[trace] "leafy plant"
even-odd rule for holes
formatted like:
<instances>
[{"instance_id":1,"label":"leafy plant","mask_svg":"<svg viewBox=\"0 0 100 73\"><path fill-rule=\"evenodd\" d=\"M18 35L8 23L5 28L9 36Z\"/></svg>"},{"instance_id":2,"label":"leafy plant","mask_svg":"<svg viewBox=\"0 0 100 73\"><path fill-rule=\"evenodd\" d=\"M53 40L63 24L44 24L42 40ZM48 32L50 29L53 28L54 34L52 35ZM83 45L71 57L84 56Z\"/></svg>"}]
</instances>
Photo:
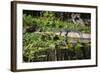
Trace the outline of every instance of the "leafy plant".
<instances>
[{"instance_id":1,"label":"leafy plant","mask_svg":"<svg viewBox=\"0 0 100 73\"><path fill-rule=\"evenodd\" d=\"M24 14L23 17L23 28L27 29L26 30L25 34L24 32L23 35L23 60L26 62L33 62L44 61L48 61L65 60L72 60L83 59L90 58L90 52L89 54L90 50L90 43L86 44L88 43L83 44L80 42L74 43L70 43L70 41L66 41L66 40L65 36L63 36L59 34L56 34L62 29L66 29L78 31L82 33L89 33L91 32L90 28L91 30L90 26L84 26L77 24L70 23L61 19L60 18L56 16L55 12L45 11L41 11L39 16L35 17L37 16L28 15ZM33 29L37 29L33 32L27 31L29 28L29 30ZM33 27L35 28L30 28ZM85 56L88 55L89 55L89 56Z\"/></svg>"}]
</instances>

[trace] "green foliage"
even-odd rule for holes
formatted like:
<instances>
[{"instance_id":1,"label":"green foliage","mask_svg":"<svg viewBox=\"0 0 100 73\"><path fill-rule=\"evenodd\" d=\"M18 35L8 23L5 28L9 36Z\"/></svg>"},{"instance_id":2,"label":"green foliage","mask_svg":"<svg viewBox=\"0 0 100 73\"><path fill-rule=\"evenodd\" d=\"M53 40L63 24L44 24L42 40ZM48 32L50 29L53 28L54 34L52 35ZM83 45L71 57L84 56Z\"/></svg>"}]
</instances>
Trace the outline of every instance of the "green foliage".
<instances>
[{"instance_id":1,"label":"green foliage","mask_svg":"<svg viewBox=\"0 0 100 73\"><path fill-rule=\"evenodd\" d=\"M35 16L27 15L24 14L23 17L23 26L26 30L27 27L34 26L38 26L39 31L32 32L30 33L26 31L23 35L23 60L26 62L31 62L46 61L63 60L68 60L85 59L86 57L86 56L90 49L90 44L85 43L85 45L79 42L75 44L68 42L70 41L65 41L65 37L60 35L58 35L53 31L57 31L63 28L63 29L67 29L76 30L84 33L88 33L92 32L90 30L90 26L84 26L76 24L76 25L72 23L70 23L66 21L61 20L61 19L56 17L54 12L44 11L40 13L40 16L36 17ZM64 56L60 58L59 55L63 55ZM84 50L87 53L85 54L84 55ZM90 58L90 54L87 55L89 55L88 58ZM85 48L89 47L88 48L88 49Z\"/></svg>"},{"instance_id":2,"label":"green foliage","mask_svg":"<svg viewBox=\"0 0 100 73\"><path fill-rule=\"evenodd\" d=\"M23 17L23 21L24 27L27 26L32 26L34 24L33 19L34 18L30 15L26 16L24 13Z\"/></svg>"},{"instance_id":3,"label":"green foliage","mask_svg":"<svg viewBox=\"0 0 100 73\"><path fill-rule=\"evenodd\" d=\"M40 31L52 31L56 29L57 30L61 29L62 28L73 30L75 30L85 33L90 33L91 32L90 28L91 30L90 26L84 26L79 24L75 24L64 21L63 22L60 18L56 18L55 15L55 13L51 12L46 12L44 11L40 13L42 14L38 17L32 17L31 15L27 15L27 17L24 13L23 20L24 27L25 25L26 27L35 25L36 26L40 26L38 27L42 30Z\"/></svg>"},{"instance_id":4,"label":"green foliage","mask_svg":"<svg viewBox=\"0 0 100 73\"><path fill-rule=\"evenodd\" d=\"M38 62L39 60L40 62L39 57L45 54L45 57L43 61L45 60L46 57L47 59L47 52L48 50L51 51L63 50L64 49L68 51L70 52L68 53L75 53L75 55L73 57L69 56L70 57L69 60L72 58L73 59L81 59L79 58L84 56L83 55L82 48L81 47L85 46L83 45L79 42L74 46L72 43L64 42L63 39L64 41L64 37L62 36L58 36L54 33L46 33L41 32L37 32L33 33L25 33L23 37L24 37L23 40L23 47L24 45L23 51L24 59L26 59L26 58L28 59L23 61L29 62L33 61L32 62L36 61L36 58ZM86 45L89 46L89 45L90 44ZM52 56L54 54L53 52ZM59 54L61 54L60 52Z\"/></svg>"}]
</instances>

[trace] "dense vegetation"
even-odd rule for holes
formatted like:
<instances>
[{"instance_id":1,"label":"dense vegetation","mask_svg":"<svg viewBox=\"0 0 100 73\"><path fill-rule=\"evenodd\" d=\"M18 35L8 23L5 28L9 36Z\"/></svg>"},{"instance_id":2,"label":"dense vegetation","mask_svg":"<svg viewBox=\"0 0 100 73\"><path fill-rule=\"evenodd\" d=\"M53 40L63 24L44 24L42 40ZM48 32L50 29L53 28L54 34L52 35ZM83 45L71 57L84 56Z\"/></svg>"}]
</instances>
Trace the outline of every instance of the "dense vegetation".
<instances>
[{"instance_id":1,"label":"dense vegetation","mask_svg":"<svg viewBox=\"0 0 100 73\"><path fill-rule=\"evenodd\" d=\"M58 17L55 16L55 13L51 12L41 12L41 15L37 17L33 17L30 15L26 16L28 15L25 15L23 16L24 20L24 27L31 26L38 27L36 28L39 32L41 29L42 32L47 31L45 32L50 31L52 31L56 29L57 30L62 28L65 29L76 30L81 32L90 33L91 30L89 29L91 29L90 26L87 26L83 25L85 26L77 24L78 25L76 25L70 22L63 21Z\"/></svg>"},{"instance_id":2,"label":"dense vegetation","mask_svg":"<svg viewBox=\"0 0 100 73\"><path fill-rule=\"evenodd\" d=\"M85 26L84 24L84 26L79 24L75 25L74 23L68 22L65 21L55 15L55 12L43 11L41 11L39 16L35 16L23 14L23 28L24 26L23 31L23 61L26 62L34 62L45 61L49 61L66 60L77 60L86 59L90 59L91 56L90 51L91 50L90 43L91 45L90 41L88 42L82 43L84 42L80 42L80 39L77 39L77 43L74 43L70 42L70 38L66 36L62 36L59 34L60 35L55 34L61 30L61 29L65 29L78 31L82 33L88 33L92 32L90 30L90 26Z\"/></svg>"}]
</instances>

